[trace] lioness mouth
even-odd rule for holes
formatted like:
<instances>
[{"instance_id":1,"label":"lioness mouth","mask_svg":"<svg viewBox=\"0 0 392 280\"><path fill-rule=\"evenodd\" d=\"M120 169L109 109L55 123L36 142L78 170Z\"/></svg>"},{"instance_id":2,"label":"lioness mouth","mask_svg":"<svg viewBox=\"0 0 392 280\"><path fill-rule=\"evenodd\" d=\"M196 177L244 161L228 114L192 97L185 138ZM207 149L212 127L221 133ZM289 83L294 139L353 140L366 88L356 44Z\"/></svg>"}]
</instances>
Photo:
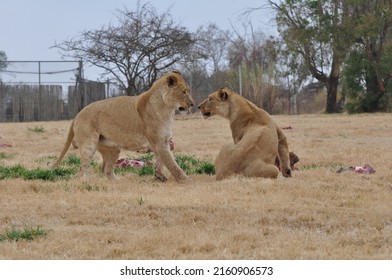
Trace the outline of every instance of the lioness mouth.
<instances>
[{"instance_id":1,"label":"lioness mouth","mask_svg":"<svg viewBox=\"0 0 392 280\"><path fill-rule=\"evenodd\" d=\"M178 110L181 111L185 111L187 110L183 107L179 107Z\"/></svg>"},{"instance_id":2,"label":"lioness mouth","mask_svg":"<svg viewBox=\"0 0 392 280\"><path fill-rule=\"evenodd\" d=\"M211 116L211 112L205 112L207 113L203 113L203 116L207 117Z\"/></svg>"}]
</instances>

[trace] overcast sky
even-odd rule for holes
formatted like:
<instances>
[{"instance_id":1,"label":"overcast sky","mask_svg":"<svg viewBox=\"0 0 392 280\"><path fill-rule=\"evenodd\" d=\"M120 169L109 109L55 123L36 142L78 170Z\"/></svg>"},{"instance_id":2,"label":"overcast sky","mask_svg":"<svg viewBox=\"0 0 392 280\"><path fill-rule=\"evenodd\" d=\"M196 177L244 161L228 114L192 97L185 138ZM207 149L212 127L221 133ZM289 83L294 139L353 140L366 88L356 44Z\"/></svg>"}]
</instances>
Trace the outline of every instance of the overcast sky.
<instances>
[{"instance_id":1,"label":"overcast sky","mask_svg":"<svg viewBox=\"0 0 392 280\"><path fill-rule=\"evenodd\" d=\"M76 36L81 31L95 29L114 21L116 9L120 9L124 6L131 10L136 7L137 0L9 0L1 0L0 9L0 50L5 51L9 60L54 60L61 59L57 49L48 49L56 42L60 42ZM198 26L211 22L216 22L222 29L231 29L230 21L235 25L240 26L240 16L246 9L264 5L266 0L150 0L149 2L161 12L171 8L172 16L191 31L195 31ZM252 21L265 30L268 35L272 29L270 21L270 13L263 11L258 11L252 14Z\"/></svg>"},{"instance_id":2,"label":"overcast sky","mask_svg":"<svg viewBox=\"0 0 392 280\"><path fill-rule=\"evenodd\" d=\"M115 21L115 13L117 9L121 9L125 7L130 10L134 10L137 5L137 0L0 0L0 50L5 52L9 61L17 60L62 60L58 49L50 47L65 40L75 37L82 31L96 29ZM200 26L212 22L224 29L232 30L231 23L240 31L245 18L240 16L248 9L262 6L266 4L266 0L149 0L141 3L149 2L161 13L169 9L175 20L193 32ZM250 15L254 27L262 29L267 35L274 34L274 27L272 21L273 15L270 10L263 9L255 12ZM23 79L18 76L3 75L3 81L10 79ZM89 70L85 68L86 78L96 79L88 76ZM11 70L21 70L16 68Z\"/></svg>"}]
</instances>

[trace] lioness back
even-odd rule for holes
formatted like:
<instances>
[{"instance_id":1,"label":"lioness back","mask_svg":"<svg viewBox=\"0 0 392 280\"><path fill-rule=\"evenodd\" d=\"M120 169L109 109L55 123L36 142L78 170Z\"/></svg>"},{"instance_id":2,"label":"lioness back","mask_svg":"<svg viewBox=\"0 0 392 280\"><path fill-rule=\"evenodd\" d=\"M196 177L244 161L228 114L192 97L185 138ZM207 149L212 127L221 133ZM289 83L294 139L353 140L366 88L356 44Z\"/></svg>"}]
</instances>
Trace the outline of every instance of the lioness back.
<instances>
[{"instance_id":1,"label":"lioness back","mask_svg":"<svg viewBox=\"0 0 392 280\"><path fill-rule=\"evenodd\" d=\"M75 134L75 140L77 143L84 140L86 132L93 133L92 130L99 134L100 140L106 143L112 142L112 146L116 145L119 149L132 150L147 148L149 144L142 132L143 129L139 115L136 108L136 103L140 96L121 96L95 102L84 108L75 118L74 128Z\"/></svg>"}]
</instances>

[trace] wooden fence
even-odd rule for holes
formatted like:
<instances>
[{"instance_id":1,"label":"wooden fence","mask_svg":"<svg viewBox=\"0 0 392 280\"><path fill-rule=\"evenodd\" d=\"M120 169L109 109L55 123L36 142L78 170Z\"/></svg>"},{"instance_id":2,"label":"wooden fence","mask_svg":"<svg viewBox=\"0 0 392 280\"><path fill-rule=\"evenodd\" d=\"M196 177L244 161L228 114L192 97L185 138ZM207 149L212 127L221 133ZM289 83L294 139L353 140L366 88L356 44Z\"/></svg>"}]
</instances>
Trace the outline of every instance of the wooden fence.
<instances>
[{"instance_id":1,"label":"wooden fence","mask_svg":"<svg viewBox=\"0 0 392 280\"><path fill-rule=\"evenodd\" d=\"M22 84L14 85L0 84L0 122L17 122L40 121L51 121L71 119L84 107L92 102L105 98L105 84L88 81L84 81L77 86L69 86L67 92L63 92L63 87L59 85L30 85Z\"/></svg>"},{"instance_id":2,"label":"wooden fence","mask_svg":"<svg viewBox=\"0 0 392 280\"><path fill-rule=\"evenodd\" d=\"M74 118L79 111L86 106L91 103L95 101L105 99L105 84L92 81L85 81L78 86L79 87L71 86L68 87L68 118L70 119Z\"/></svg>"}]
</instances>

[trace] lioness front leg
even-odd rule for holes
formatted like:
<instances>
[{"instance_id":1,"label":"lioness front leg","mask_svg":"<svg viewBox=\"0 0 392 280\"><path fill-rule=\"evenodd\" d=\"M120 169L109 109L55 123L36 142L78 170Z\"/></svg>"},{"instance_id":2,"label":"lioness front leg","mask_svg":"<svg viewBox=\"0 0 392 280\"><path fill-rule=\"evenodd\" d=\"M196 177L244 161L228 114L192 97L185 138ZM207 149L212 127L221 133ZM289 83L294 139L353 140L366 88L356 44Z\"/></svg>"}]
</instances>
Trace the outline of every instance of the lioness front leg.
<instances>
[{"instance_id":1,"label":"lioness front leg","mask_svg":"<svg viewBox=\"0 0 392 280\"><path fill-rule=\"evenodd\" d=\"M278 154L280 162L280 169L284 177L290 177L292 176L291 171L290 159L288 145L286 136L283 133L279 127L277 131L279 140L278 149Z\"/></svg>"},{"instance_id":2,"label":"lioness front leg","mask_svg":"<svg viewBox=\"0 0 392 280\"><path fill-rule=\"evenodd\" d=\"M235 144L227 144L222 147L217 157L216 156L215 164L216 180L221 180L230 176L234 174L235 170L238 165L238 160L236 159L233 161L231 156L235 149Z\"/></svg>"},{"instance_id":3,"label":"lioness front leg","mask_svg":"<svg viewBox=\"0 0 392 280\"><path fill-rule=\"evenodd\" d=\"M156 172L156 177L161 174L161 172L160 168L162 167L161 164L163 163L172 175L179 183L184 182L190 179L184 172L177 164L174 159L171 152L170 153L169 147L166 143L162 143L164 144L157 145L154 152L155 152L156 157L157 161L157 167L156 171L158 171L159 173Z\"/></svg>"},{"instance_id":4,"label":"lioness front leg","mask_svg":"<svg viewBox=\"0 0 392 280\"><path fill-rule=\"evenodd\" d=\"M156 164L154 174L155 178L163 182L166 182L167 180L166 176L164 175L162 171L163 165L162 159L160 157L156 152L155 154L156 160Z\"/></svg>"}]
</instances>

